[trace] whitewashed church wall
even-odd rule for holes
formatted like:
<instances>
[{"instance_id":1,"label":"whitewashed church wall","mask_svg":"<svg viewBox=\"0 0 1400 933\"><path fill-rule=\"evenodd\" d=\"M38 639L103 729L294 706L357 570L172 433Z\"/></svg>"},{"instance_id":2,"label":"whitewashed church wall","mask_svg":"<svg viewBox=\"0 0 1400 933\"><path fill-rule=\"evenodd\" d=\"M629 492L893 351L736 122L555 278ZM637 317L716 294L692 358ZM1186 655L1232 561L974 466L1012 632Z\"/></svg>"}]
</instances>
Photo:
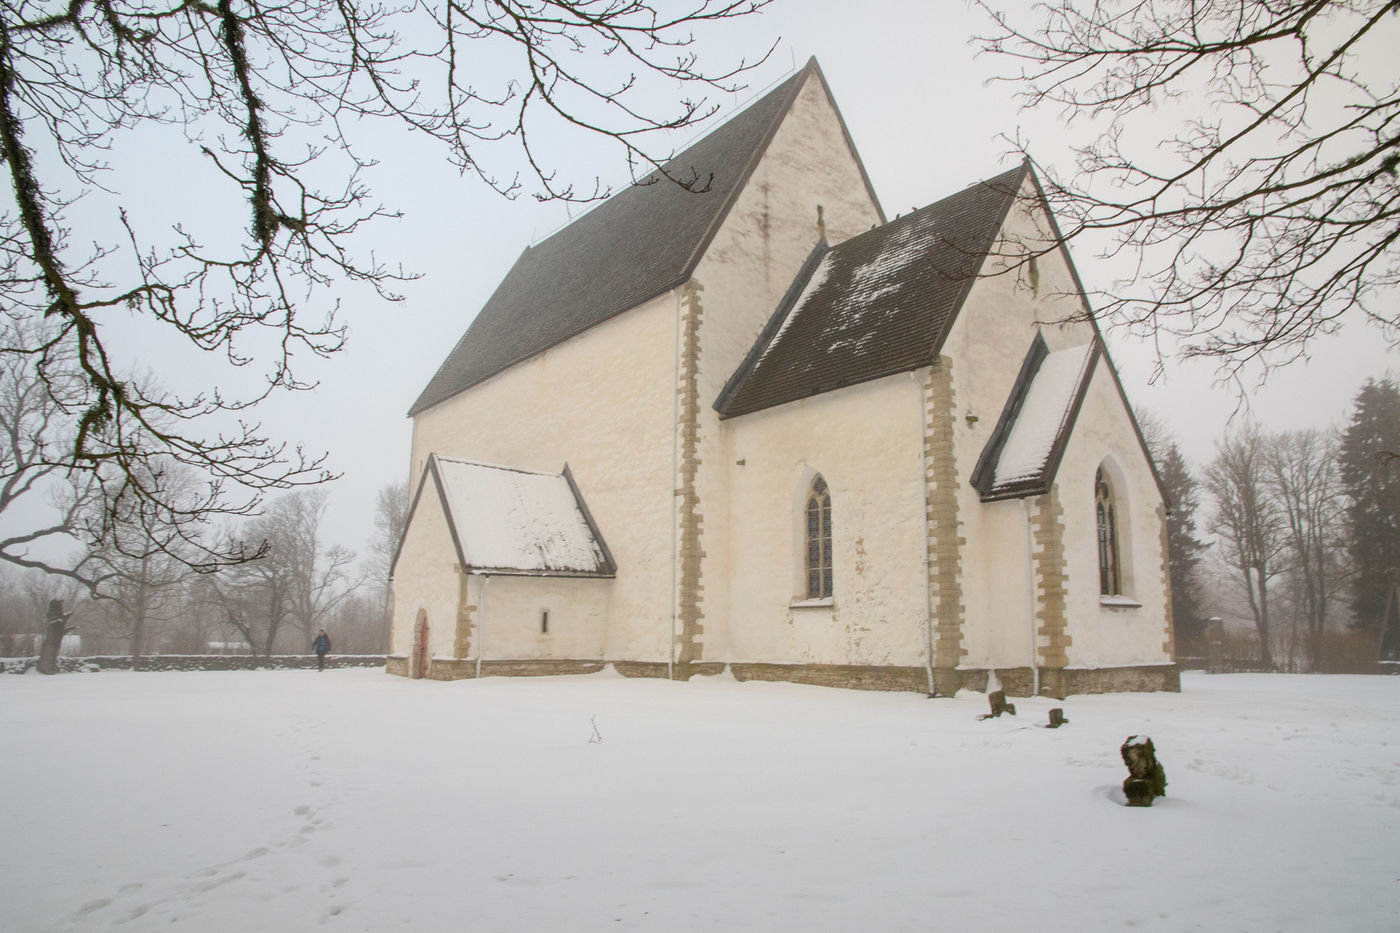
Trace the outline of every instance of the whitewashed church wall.
<instances>
[{"instance_id":1,"label":"whitewashed church wall","mask_svg":"<svg viewBox=\"0 0 1400 933\"><path fill-rule=\"evenodd\" d=\"M414 638L413 629L420 610L426 612L429 625L429 650L432 656L451 657L453 652L459 596L459 578L456 570L457 560L446 519L431 481L425 489L411 518L395 568L393 583L393 607L390 654L409 654Z\"/></svg>"},{"instance_id":2,"label":"whitewashed church wall","mask_svg":"<svg viewBox=\"0 0 1400 933\"><path fill-rule=\"evenodd\" d=\"M473 575L468 584L473 606L472 657L481 649L484 660L545 659L591 660L605 657L607 648L608 604L612 581L604 579L492 576L488 584L482 577ZM548 631L542 631L542 615L548 612Z\"/></svg>"},{"instance_id":3,"label":"whitewashed church wall","mask_svg":"<svg viewBox=\"0 0 1400 933\"><path fill-rule=\"evenodd\" d=\"M1022 500L1007 500L976 505L964 528L965 545L963 563L965 585L963 595L965 609L964 644L968 652L962 662L963 666L976 669L1025 667L1031 663L1034 625L1027 562L1027 521Z\"/></svg>"},{"instance_id":4,"label":"whitewashed church wall","mask_svg":"<svg viewBox=\"0 0 1400 933\"><path fill-rule=\"evenodd\" d=\"M728 537L725 508L708 505L728 501L731 453L712 405L731 374L740 364L820 237L817 209L821 208L827 242L834 245L879 223L879 215L841 128L839 118L819 79L809 77L697 268L695 278L703 285L699 375L701 468L697 480L703 518L704 657L723 657L732 597L724 583L730 575L731 558L723 546Z\"/></svg>"},{"instance_id":5,"label":"whitewashed church wall","mask_svg":"<svg viewBox=\"0 0 1400 933\"><path fill-rule=\"evenodd\" d=\"M1043 218L1030 215L1026 202L1018 198L1007 218L1000 244L987 260L945 342L941 355L952 360L956 413L954 431L957 464L960 529L967 542L962 562L965 667L1016 667L1029 663L1031 622L1025 597L1026 561L1026 520L1020 502L982 504L970 476L998 421L1036 332L1041 332L1051 352L1088 343L1095 335L1089 323L1054 324L1083 308L1069 268L1058 251L1037 258L1034 278L1028 265L1017 268L1008 255L1019 249L1017 243L1041 244L1048 225ZM1033 189L1028 181L1021 194L1028 197Z\"/></svg>"},{"instance_id":6,"label":"whitewashed church wall","mask_svg":"<svg viewBox=\"0 0 1400 933\"><path fill-rule=\"evenodd\" d=\"M1042 334L1051 352L1088 343L1095 335L1089 323L1054 324L1082 308L1070 271L1058 251L1037 258L1034 288L1029 267L1011 268L1015 263L995 253L988 258L946 340L942 354L954 360L954 386L959 416L956 423L957 449L968 453L958 465L960 476L968 476L996 424L1037 330ZM1037 242L1042 234L1019 198L1007 219L1000 249L1010 251L1016 241ZM971 414L978 420L970 424L965 416ZM1022 193L1028 195L1032 188L1028 183Z\"/></svg>"},{"instance_id":7,"label":"whitewashed church wall","mask_svg":"<svg viewBox=\"0 0 1400 933\"><path fill-rule=\"evenodd\" d=\"M675 370L675 297L670 293L595 327L421 413L415 420L412 461L416 480L429 453L557 473L566 461L619 568L612 590L607 658L663 661L668 657L671 619L672 458Z\"/></svg>"},{"instance_id":8,"label":"whitewashed church wall","mask_svg":"<svg viewBox=\"0 0 1400 933\"><path fill-rule=\"evenodd\" d=\"M730 660L793 663L919 666L925 662L925 571L923 561L923 476L919 423L922 404L921 386L909 374L902 374L727 420L733 458L744 463L732 465L732 497L728 518L731 577ZM803 508L811 478L820 472L831 490L833 537L834 597L830 608L793 608L805 598Z\"/></svg>"},{"instance_id":9,"label":"whitewashed church wall","mask_svg":"<svg viewBox=\"0 0 1400 933\"><path fill-rule=\"evenodd\" d=\"M1162 648L1166 638L1166 593L1163 585L1161 523L1157 510L1162 500L1146 458L1139 445L1107 368L1099 363L1056 479L1064 514L1068 590L1066 614L1071 642L1068 653L1071 666L1108 666L1172 660ZM1109 608L1100 604L1094 487L1095 472L1107 456L1117 507L1123 594L1142 604L1140 608Z\"/></svg>"}]
</instances>

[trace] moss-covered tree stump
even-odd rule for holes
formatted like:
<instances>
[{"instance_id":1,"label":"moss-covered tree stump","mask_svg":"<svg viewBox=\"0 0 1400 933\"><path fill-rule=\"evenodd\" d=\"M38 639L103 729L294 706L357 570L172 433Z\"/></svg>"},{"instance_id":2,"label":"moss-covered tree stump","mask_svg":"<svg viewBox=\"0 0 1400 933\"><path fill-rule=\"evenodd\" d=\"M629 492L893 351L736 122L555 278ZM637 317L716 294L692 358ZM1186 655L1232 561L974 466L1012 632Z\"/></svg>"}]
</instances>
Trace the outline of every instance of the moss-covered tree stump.
<instances>
[{"instance_id":1,"label":"moss-covered tree stump","mask_svg":"<svg viewBox=\"0 0 1400 933\"><path fill-rule=\"evenodd\" d=\"M1164 770L1157 758L1152 740L1146 735L1129 736L1120 749L1122 758L1131 775L1122 783L1128 806L1149 807L1156 797L1164 796L1167 783Z\"/></svg>"}]
</instances>

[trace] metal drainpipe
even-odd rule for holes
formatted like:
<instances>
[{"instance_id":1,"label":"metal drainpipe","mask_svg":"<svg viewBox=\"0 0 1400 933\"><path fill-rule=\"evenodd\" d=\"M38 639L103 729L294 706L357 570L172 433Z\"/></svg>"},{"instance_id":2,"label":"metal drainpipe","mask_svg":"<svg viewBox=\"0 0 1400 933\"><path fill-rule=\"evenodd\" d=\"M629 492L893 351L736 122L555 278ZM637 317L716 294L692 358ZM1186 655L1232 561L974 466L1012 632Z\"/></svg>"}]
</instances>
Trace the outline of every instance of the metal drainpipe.
<instances>
[{"instance_id":1,"label":"metal drainpipe","mask_svg":"<svg viewBox=\"0 0 1400 933\"><path fill-rule=\"evenodd\" d=\"M486 613L486 590L490 580L490 574L482 575L483 582L480 595L479 618L477 632L477 655L475 677L480 680L482 674L482 664L485 646L484 636Z\"/></svg>"},{"instance_id":2,"label":"metal drainpipe","mask_svg":"<svg viewBox=\"0 0 1400 933\"><path fill-rule=\"evenodd\" d=\"M1032 697L1038 697L1040 688L1040 682L1037 658L1037 640L1035 614L1034 565L1033 550L1033 533L1028 500L1023 497L1020 501L1025 520L1026 534L1026 584L1030 655L1030 664L1032 679Z\"/></svg>"},{"instance_id":3,"label":"metal drainpipe","mask_svg":"<svg viewBox=\"0 0 1400 933\"><path fill-rule=\"evenodd\" d=\"M923 538L922 542L925 598L925 613L924 624L926 643L926 667L928 693L931 698L936 693L934 675L934 644L932 628L933 604L929 583L930 564L929 553L929 528L927 490L929 464L927 450L927 416L924 397L926 388L922 379L916 374L911 374L919 388L920 400L921 452L920 466L921 470L920 487L923 491L921 506L923 514Z\"/></svg>"},{"instance_id":4,"label":"metal drainpipe","mask_svg":"<svg viewBox=\"0 0 1400 933\"><path fill-rule=\"evenodd\" d=\"M677 288L672 290L675 297L676 319L674 352L673 356L674 370L673 386L672 489L671 581L670 594L671 608L667 663L668 680L674 680L675 650L679 595L678 591L679 507L678 492L680 408L679 392L681 339L681 289Z\"/></svg>"}]
</instances>

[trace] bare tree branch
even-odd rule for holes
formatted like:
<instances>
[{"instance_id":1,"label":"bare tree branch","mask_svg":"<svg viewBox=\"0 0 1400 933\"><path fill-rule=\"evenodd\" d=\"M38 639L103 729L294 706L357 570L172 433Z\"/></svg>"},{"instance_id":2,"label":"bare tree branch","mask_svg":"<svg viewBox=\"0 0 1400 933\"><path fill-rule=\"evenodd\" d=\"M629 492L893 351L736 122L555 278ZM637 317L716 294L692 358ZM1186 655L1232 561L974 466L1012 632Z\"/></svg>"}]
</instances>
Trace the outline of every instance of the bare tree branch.
<instances>
[{"instance_id":1,"label":"bare tree branch","mask_svg":"<svg viewBox=\"0 0 1400 933\"><path fill-rule=\"evenodd\" d=\"M347 335L324 291L336 282L359 282L387 301L410 274L355 252L355 233L394 212L374 202L361 177L370 160L358 153L350 129L370 120L429 135L443 144L451 163L508 196L527 189L537 197L586 201L608 194L600 182L581 189L555 170L579 135L610 140L633 167L663 165L667 132L693 124L716 110L703 93L736 90L749 61L712 71L698 65L695 31L759 11L769 0L448 0L444 5L335 0L17 0L0 4L0 167L11 202L0 210L0 292L9 321L31 323L0 340L0 365L26 367L37 375L46 425L41 462L20 464L0 478L15 498L60 475L71 485L96 487L106 508L76 527L71 515L35 534L75 534L122 549L138 539L115 530L124 521L148 530L180 529L179 540L195 543L200 524L219 515L253 515L266 492L328 481L325 457L268 437L243 414L274 393L307 389L302 362L338 353ZM105 159L152 127L175 128L214 170L209 197L244 206L247 226L201 240L199 215L153 238L146 210ZM210 374L196 389L169 389L142 375L116 333L134 319L173 336ZM89 244L71 228L74 200L94 191L115 194L122 242ZM156 547L203 570L254 556L255 551L173 545ZM241 369L262 380L252 388L228 389ZM677 100L677 86L702 89L699 98ZM12 452L28 443L10 424ZM518 166L499 177L489 164Z\"/></svg>"},{"instance_id":2,"label":"bare tree branch","mask_svg":"<svg viewBox=\"0 0 1400 933\"><path fill-rule=\"evenodd\" d=\"M1110 241L1105 254L1131 259L1135 272L1096 299L1109 320L1137 335L1177 337L1185 355L1216 360L1226 375L1236 376L1247 363L1267 368L1304 357L1314 339L1353 318L1370 319L1392 343L1400 342L1400 313L1394 292L1400 281L1400 62L1393 53L1400 41L1398 0L1062 0L1038 5L1040 24L1022 27L978 0L992 26L979 42L1010 65L1003 79L1018 84L1024 108L1057 107L1071 126L1085 124L1089 141L1075 147L1075 172L1064 177L1042 166L1045 191L1060 220L1064 239L1103 234Z\"/></svg>"}]
</instances>

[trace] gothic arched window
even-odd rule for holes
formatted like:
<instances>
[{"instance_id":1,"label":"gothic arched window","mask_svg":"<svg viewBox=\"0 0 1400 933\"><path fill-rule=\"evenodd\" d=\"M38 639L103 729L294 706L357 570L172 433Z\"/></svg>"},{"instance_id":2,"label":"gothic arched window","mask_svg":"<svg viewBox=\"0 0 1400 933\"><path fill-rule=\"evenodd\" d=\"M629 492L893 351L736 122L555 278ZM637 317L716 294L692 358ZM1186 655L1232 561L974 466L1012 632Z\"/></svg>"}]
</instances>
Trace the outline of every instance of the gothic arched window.
<instances>
[{"instance_id":1,"label":"gothic arched window","mask_svg":"<svg viewBox=\"0 0 1400 933\"><path fill-rule=\"evenodd\" d=\"M1118 541L1117 510L1112 486L1104 469L1101 465L1096 472L1095 485L1095 498L1098 556L1100 579L1100 591L1103 596L1121 595L1121 576Z\"/></svg>"},{"instance_id":2,"label":"gothic arched window","mask_svg":"<svg viewBox=\"0 0 1400 933\"><path fill-rule=\"evenodd\" d=\"M805 549L806 595L808 599L830 598L833 591L831 514L830 492L824 479L817 474L809 488L805 506Z\"/></svg>"}]
</instances>

